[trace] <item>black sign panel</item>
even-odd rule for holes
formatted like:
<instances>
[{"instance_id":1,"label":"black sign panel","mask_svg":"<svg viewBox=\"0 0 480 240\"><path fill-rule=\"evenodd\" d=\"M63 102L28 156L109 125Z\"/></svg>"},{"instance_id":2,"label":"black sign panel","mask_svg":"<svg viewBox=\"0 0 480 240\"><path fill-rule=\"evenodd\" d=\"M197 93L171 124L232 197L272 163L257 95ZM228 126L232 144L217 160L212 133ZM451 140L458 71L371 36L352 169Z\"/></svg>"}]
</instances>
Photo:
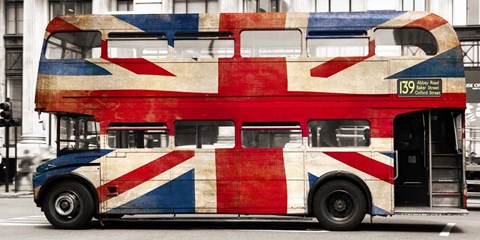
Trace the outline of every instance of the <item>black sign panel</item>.
<instances>
[{"instance_id":1,"label":"black sign panel","mask_svg":"<svg viewBox=\"0 0 480 240\"><path fill-rule=\"evenodd\" d=\"M465 71L466 86L467 100L468 103L480 103L480 70L476 68L466 68Z\"/></svg>"},{"instance_id":2,"label":"black sign panel","mask_svg":"<svg viewBox=\"0 0 480 240\"><path fill-rule=\"evenodd\" d=\"M397 82L397 95L401 97L440 97L442 94L442 83L441 79L399 79Z\"/></svg>"}]
</instances>

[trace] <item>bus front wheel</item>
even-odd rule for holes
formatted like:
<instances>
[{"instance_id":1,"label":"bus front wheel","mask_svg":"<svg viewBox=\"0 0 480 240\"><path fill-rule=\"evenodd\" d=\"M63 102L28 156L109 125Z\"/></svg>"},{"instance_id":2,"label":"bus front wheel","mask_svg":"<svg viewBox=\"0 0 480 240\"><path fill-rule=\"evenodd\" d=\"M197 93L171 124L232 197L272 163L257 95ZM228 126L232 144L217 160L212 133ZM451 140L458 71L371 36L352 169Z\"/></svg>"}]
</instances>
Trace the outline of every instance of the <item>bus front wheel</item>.
<instances>
[{"instance_id":1,"label":"bus front wheel","mask_svg":"<svg viewBox=\"0 0 480 240\"><path fill-rule=\"evenodd\" d=\"M362 191L354 184L350 182L341 180L328 182L320 187L315 193L313 201L313 211L320 224L327 229L332 230L349 230L353 229L359 225L365 216L366 212L366 198Z\"/></svg>"},{"instance_id":2,"label":"bus front wheel","mask_svg":"<svg viewBox=\"0 0 480 240\"><path fill-rule=\"evenodd\" d=\"M86 187L78 182L72 181L65 181L59 183L46 194L43 204L43 209L48 220L52 225L58 228L69 229L76 229L81 228L91 221L94 213L94 202L90 193Z\"/></svg>"}]
</instances>

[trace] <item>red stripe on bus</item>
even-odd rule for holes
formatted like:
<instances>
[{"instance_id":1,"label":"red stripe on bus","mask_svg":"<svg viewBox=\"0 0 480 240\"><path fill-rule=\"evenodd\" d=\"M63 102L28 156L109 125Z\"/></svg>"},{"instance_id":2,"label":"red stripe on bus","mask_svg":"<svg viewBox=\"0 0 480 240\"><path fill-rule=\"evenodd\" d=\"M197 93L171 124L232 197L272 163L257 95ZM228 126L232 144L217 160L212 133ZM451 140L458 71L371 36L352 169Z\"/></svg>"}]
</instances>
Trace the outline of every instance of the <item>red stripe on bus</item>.
<instances>
[{"instance_id":1,"label":"red stripe on bus","mask_svg":"<svg viewBox=\"0 0 480 240\"><path fill-rule=\"evenodd\" d=\"M263 148L261 149L216 149L216 156L217 199L217 213L235 213L239 212L253 214L287 214L287 191L286 176L282 149L269 149Z\"/></svg>"},{"instance_id":2,"label":"red stripe on bus","mask_svg":"<svg viewBox=\"0 0 480 240\"><path fill-rule=\"evenodd\" d=\"M393 175L394 171L393 167L377 161L356 152L323 152L327 155L337 160L354 168L388 183L394 184Z\"/></svg>"},{"instance_id":3,"label":"red stripe on bus","mask_svg":"<svg viewBox=\"0 0 480 240\"><path fill-rule=\"evenodd\" d=\"M418 28L425 29L430 31L443 25L448 24L448 22L442 18L434 14L428 14L428 15L420 19L414 21L404 26L406 28Z\"/></svg>"},{"instance_id":4,"label":"red stripe on bus","mask_svg":"<svg viewBox=\"0 0 480 240\"><path fill-rule=\"evenodd\" d=\"M151 75L170 76L174 77L176 76L172 73L159 66L154 63L151 62L146 59L140 58L105 58L105 60L109 61L130 71L137 74L142 75Z\"/></svg>"},{"instance_id":5,"label":"red stripe on bus","mask_svg":"<svg viewBox=\"0 0 480 240\"><path fill-rule=\"evenodd\" d=\"M252 13L241 14L241 15L233 13L220 13L219 31L230 31L244 29L258 30L275 29L285 29L286 25L286 21L287 13L264 13L260 14Z\"/></svg>"},{"instance_id":6,"label":"red stripe on bus","mask_svg":"<svg viewBox=\"0 0 480 240\"><path fill-rule=\"evenodd\" d=\"M101 203L109 199L108 195L107 197L109 187L116 187L117 193L121 194L157 176L186 161L194 156L194 151L187 151L183 150L181 151L173 151L138 168L105 184L97 188L97 191L99 195L99 202ZM121 165L121 162L117 162L117 164Z\"/></svg>"}]
</instances>

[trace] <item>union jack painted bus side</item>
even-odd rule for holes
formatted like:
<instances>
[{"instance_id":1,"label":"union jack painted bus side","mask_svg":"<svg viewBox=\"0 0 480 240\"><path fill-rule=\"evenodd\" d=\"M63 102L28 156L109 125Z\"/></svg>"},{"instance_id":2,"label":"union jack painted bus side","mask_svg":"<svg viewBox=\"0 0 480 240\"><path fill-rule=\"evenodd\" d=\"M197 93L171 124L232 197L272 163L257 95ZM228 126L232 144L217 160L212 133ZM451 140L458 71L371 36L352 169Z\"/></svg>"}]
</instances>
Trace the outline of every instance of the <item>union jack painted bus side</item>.
<instances>
[{"instance_id":1,"label":"union jack painted bus side","mask_svg":"<svg viewBox=\"0 0 480 240\"><path fill-rule=\"evenodd\" d=\"M395 199L398 157L396 143L396 116L420 111L419 119L430 117L431 121L436 120L429 111L451 111L461 114L466 104L462 55L454 29L443 19L432 13L418 12L383 11L378 12L326 13L180 14L98 15L69 15L53 18L46 30L43 53L40 61L35 101L37 110L62 116L89 116L99 123L99 149L69 152L38 167L34 180L35 201L44 210L51 223L62 228L80 227L94 215L100 217L128 214L157 213L205 213L315 215L327 229L350 229L357 226L365 214L385 216L399 213ZM421 29L435 38L435 53L418 56L381 56L377 54L375 32L379 29ZM234 134L231 147L181 148L175 141L178 121L231 121ZM328 147L312 147L312 121L365 120L369 126L364 139L370 142L364 146ZM271 31L280 30L295 30L301 35L298 51L290 56L249 57L244 52L240 35L253 30ZM109 146L109 131L115 123L164 123L167 144L162 148L113 148ZM250 126L244 123L278 123L275 128L281 128L280 123L298 123L299 143L296 147L248 148L242 140L243 131ZM46 57L50 37L64 32L96 32L100 35L97 57L74 59L50 59ZM165 56L160 58L134 58L112 57L108 47L114 35L120 33L145 36L151 34L167 43ZM182 57L175 56L177 38L182 34L190 34L198 39L207 38L217 32L216 39L227 39L233 42L231 56L206 58ZM367 40L365 54L358 56L338 56L316 57L308 53L308 39L341 38L357 36ZM326 198L335 210L330 220L322 220L315 201L322 198L319 189L330 188L333 197L336 184L342 189L356 189L343 200ZM456 190L448 196L456 200L449 207L465 209L465 177L459 172ZM410 93L402 96L403 79L421 89L419 81L431 81L424 86L437 90L429 95ZM446 197L436 202L434 198L428 207L444 206ZM427 159L427 150L418 150L415 156ZM362 217L351 218L346 211L359 211ZM87 214L76 214L79 204ZM461 168L464 160L460 158L454 167ZM429 180L431 192L434 187L434 180ZM57 127L57 135L61 134L63 128ZM75 185L72 191L65 182Z\"/></svg>"}]
</instances>

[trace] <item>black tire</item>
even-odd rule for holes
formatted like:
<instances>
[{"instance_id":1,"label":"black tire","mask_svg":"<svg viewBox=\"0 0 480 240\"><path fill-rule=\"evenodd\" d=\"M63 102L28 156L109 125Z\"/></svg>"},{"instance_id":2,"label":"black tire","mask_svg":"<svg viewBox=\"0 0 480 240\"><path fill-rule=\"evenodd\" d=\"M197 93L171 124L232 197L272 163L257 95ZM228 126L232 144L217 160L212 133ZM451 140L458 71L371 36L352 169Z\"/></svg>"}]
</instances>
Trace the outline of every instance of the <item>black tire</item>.
<instances>
[{"instance_id":1,"label":"black tire","mask_svg":"<svg viewBox=\"0 0 480 240\"><path fill-rule=\"evenodd\" d=\"M49 191L47 193L43 202L43 210L49 222L55 227L63 229L77 229L85 227L92 219L94 212L94 201L92 196L86 187L78 182L72 181L64 181L66 182L61 182Z\"/></svg>"},{"instance_id":2,"label":"black tire","mask_svg":"<svg viewBox=\"0 0 480 240\"><path fill-rule=\"evenodd\" d=\"M365 217L367 205L365 196L361 190L354 184L350 182L342 180L327 182L327 183L319 187L314 196L313 201L313 211L320 224L328 230L351 230L357 227Z\"/></svg>"}]
</instances>

